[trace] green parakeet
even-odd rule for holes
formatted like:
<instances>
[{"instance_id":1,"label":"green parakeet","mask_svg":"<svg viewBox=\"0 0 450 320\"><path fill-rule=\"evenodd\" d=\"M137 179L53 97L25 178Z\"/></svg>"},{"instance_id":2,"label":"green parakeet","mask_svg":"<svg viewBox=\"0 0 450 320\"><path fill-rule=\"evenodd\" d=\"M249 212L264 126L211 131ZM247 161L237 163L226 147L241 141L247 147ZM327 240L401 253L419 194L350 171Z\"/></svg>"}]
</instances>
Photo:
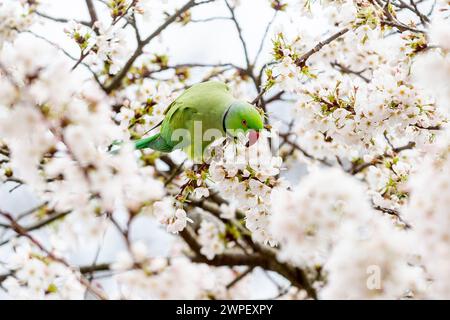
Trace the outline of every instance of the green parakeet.
<instances>
[{"instance_id":1,"label":"green parakeet","mask_svg":"<svg viewBox=\"0 0 450 320\"><path fill-rule=\"evenodd\" d=\"M164 113L165 117L160 124L161 128L159 133L147 138L136 141L135 145L137 149L149 148L164 152L170 152L176 149L183 149L191 159L201 159L205 148L216 139L227 134L235 137L239 131L245 133L249 132L249 144L255 143L259 136L259 131L264 128L262 116L255 107L246 102L236 100L232 95L228 86L222 82L209 81L194 85L185 91L167 107Z\"/></svg>"}]
</instances>

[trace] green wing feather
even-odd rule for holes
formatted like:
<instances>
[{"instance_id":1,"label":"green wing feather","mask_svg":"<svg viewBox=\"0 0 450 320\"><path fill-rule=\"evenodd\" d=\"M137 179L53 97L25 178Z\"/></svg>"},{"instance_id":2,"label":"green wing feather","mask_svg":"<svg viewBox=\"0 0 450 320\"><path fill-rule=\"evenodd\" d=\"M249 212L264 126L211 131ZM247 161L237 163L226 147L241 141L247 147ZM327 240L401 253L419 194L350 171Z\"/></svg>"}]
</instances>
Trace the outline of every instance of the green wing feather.
<instances>
[{"instance_id":1,"label":"green wing feather","mask_svg":"<svg viewBox=\"0 0 450 320\"><path fill-rule=\"evenodd\" d=\"M187 106L181 104L183 103L179 103L177 107L175 108L168 114L166 116L167 121L164 121L161 128L161 136L170 144L175 148L179 149L183 148L191 142L189 138L186 135L188 131L191 135L193 131L193 124L198 112L194 108Z\"/></svg>"}]
</instances>

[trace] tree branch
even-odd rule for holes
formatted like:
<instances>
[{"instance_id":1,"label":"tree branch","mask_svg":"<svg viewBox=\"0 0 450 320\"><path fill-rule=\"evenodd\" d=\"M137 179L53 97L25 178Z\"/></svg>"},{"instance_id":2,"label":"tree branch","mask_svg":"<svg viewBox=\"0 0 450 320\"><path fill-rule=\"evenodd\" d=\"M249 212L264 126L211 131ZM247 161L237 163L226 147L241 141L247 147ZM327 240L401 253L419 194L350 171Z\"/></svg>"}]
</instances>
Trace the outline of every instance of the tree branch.
<instances>
[{"instance_id":1,"label":"tree branch","mask_svg":"<svg viewBox=\"0 0 450 320\"><path fill-rule=\"evenodd\" d=\"M118 88L137 58L143 53L143 49L147 44L161 33L165 29L171 24L180 16L185 12L198 4L194 0L190 0L181 8L177 11L171 16L159 27L152 33L138 44L138 45L132 56L127 61L122 69L116 74L108 85L105 85L105 92L109 93Z\"/></svg>"},{"instance_id":2,"label":"tree branch","mask_svg":"<svg viewBox=\"0 0 450 320\"><path fill-rule=\"evenodd\" d=\"M275 10L273 15L271 19L267 25L262 38L256 55L254 59L253 65L257 65L256 64L264 46L265 40L271 27L275 20L278 12L278 10Z\"/></svg>"},{"instance_id":3,"label":"tree branch","mask_svg":"<svg viewBox=\"0 0 450 320\"><path fill-rule=\"evenodd\" d=\"M79 59L73 56L68 52L57 44L46 38L29 30L23 32L27 32L31 34L37 38L42 40L59 50L65 55L72 60L76 62L78 62ZM80 62L93 76L98 85L103 89L103 85L99 79L95 71L88 65L86 63Z\"/></svg>"},{"instance_id":4,"label":"tree branch","mask_svg":"<svg viewBox=\"0 0 450 320\"><path fill-rule=\"evenodd\" d=\"M326 45L332 42L342 36L350 30L349 28L344 28L323 41L321 41L313 48L308 51L296 60L294 63L300 67L303 67L309 57L316 53L320 50Z\"/></svg>"}]
</instances>

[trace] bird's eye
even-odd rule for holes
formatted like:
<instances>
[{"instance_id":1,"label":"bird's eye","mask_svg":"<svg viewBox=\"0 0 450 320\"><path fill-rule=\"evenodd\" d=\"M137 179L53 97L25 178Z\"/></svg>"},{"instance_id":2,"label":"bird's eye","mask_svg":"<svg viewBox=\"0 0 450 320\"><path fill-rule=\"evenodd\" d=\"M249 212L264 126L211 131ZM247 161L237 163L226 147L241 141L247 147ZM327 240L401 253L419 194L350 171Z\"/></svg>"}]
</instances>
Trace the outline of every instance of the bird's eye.
<instances>
[{"instance_id":1,"label":"bird's eye","mask_svg":"<svg viewBox=\"0 0 450 320\"><path fill-rule=\"evenodd\" d=\"M242 125L245 126L247 126L247 122L244 118L242 121Z\"/></svg>"}]
</instances>

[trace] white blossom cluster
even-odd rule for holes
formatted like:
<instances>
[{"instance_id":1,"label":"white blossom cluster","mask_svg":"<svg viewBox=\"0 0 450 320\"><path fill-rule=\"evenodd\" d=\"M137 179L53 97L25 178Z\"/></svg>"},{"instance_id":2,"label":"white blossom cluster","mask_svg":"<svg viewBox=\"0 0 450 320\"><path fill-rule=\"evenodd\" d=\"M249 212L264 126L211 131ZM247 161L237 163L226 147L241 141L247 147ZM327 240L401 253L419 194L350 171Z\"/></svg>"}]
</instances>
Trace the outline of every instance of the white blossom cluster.
<instances>
[{"instance_id":1,"label":"white blossom cluster","mask_svg":"<svg viewBox=\"0 0 450 320\"><path fill-rule=\"evenodd\" d=\"M326 158L331 159L336 156L353 162L358 161L370 162L394 148L392 145L399 147L408 143L413 143L418 147L433 142L434 133L423 128L439 126L444 119L433 103L427 102L427 97L419 97L419 92L411 85L397 85L404 82L395 76L391 77L382 70L374 72L375 77L366 91L361 86L357 87L350 82L346 85L338 82L336 88L325 88L321 86L313 91L305 91L306 95L301 96L297 112L299 120L298 125L299 141L308 152L319 158ZM409 166L413 160L401 161L394 156L394 160L385 164L391 169L386 181L381 180L376 183L381 186L374 191L386 191L390 183L401 183L407 175ZM373 171L386 171L385 168L371 168L372 177L380 176L377 172L374 176ZM394 195L401 198L401 192ZM345 95L346 90L350 90L349 95ZM401 137L394 140L390 137Z\"/></svg>"},{"instance_id":2,"label":"white blossom cluster","mask_svg":"<svg viewBox=\"0 0 450 320\"><path fill-rule=\"evenodd\" d=\"M31 5L25 0L5 0L0 3L0 48L3 46L5 42L9 42L15 39L18 33L23 31L30 27L35 20L34 10L35 5Z\"/></svg>"},{"instance_id":3,"label":"white blossom cluster","mask_svg":"<svg viewBox=\"0 0 450 320\"><path fill-rule=\"evenodd\" d=\"M294 190L274 193L272 201L273 232L281 247L280 257L302 264L324 263L328 275L322 298L391 298L432 296L445 297L448 293L448 280L443 270L448 267L446 235L434 230L431 225L445 231L447 224L446 214L430 221L429 216L439 211L438 206L444 208L448 199L445 189L447 177L445 165L428 164L423 170L420 165L425 154L431 152L430 159L440 159L433 146L436 141L443 141L446 147L449 135L436 133L432 128L445 128L448 114L448 90L447 53L448 25L438 20L430 28L429 39L412 32L404 32L386 37L380 27L366 25L349 31L346 35L326 46L304 66L298 65L297 59L318 41L302 34L289 43L285 37L278 35L275 42L275 57L280 56L280 61L272 70L276 85L292 94L297 100L296 119L297 141L310 155L333 163L337 157L342 168L349 168L347 160L355 168L366 163L359 175L365 183L357 186L354 178L337 173L313 173L304 178ZM422 262L410 262L412 239L380 220L380 212L370 209L371 204L375 208L400 209L406 217L410 211L421 217L411 223L420 233L415 241L426 237L420 232L425 232L430 242L424 243ZM352 18L337 14L341 5L333 2L337 7L331 5L330 25L348 26ZM339 209L342 197L359 214L346 219L344 214L337 219L331 214ZM423 261L433 261L430 268L440 269L431 278L436 289L425 288L426 277L421 268L428 269ZM369 282L373 280L369 275L377 270L381 272L379 288L373 288ZM375 225L365 237L354 232L359 227L371 224ZM408 179L413 179L415 188L420 188L407 206L410 191L414 194L414 187L409 187ZM431 181L436 181L436 191L424 190ZM372 222L361 212L370 212ZM424 46L436 47L420 53ZM414 223L422 224L425 219L429 222L417 227ZM427 212L423 206L433 206ZM444 251L434 254L438 247ZM336 71L330 70L329 65L336 67ZM329 196L331 206L326 207ZM416 147L412 151L408 145Z\"/></svg>"},{"instance_id":4,"label":"white blossom cluster","mask_svg":"<svg viewBox=\"0 0 450 320\"><path fill-rule=\"evenodd\" d=\"M352 79L348 76L333 76L334 80L325 74L317 75L318 79L313 79L306 84L302 84L298 79L291 79L294 83L285 84L281 82L281 87L289 91L293 86L298 98L298 106L296 110L298 134L305 136L306 149L320 158L337 156L350 159L368 154L375 154L387 146L383 136L384 132L396 134L400 132L409 134L412 140L422 144L430 141L432 138L428 132L420 129L439 125L445 120L441 110L437 109L433 98L414 85L409 77L407 68L381 66L375 63L376 70L372 74L372 80L368 85L364 82ZM277 71L280 79L300 72L298 66L296 71L284 66L284 59Z\"/></svg>"},{"instance_id":5,"label":"white blossom cluster","mask_svg":"<svg viewBox=\"0 0 450 320\"><path fill-rule=\"evenodd\" d=\"M209 299L222 299L231 298L230 293L234 297L239 297L246 298L245 281L234 288L230 291L226 289L226 285L233 279L234 271L224 268L212 268L205 265L195 265L187 259L183 257L176 257L172 259L161 257L151 257L146 247L143 243L137 242L132 244L130 252L120 252L116 262L113 266L115 270L119 272L115 277L118 285L118 290L114 297L118 299Z\"/></svg>"},{"instance_id":6,"label":"white blossom cluster","mask_svg":"<svg viewBox=\"0 0 450 320\"><path fill-rule=\"evenodd\" d=\"M408 186L411 193L411 199L404 211L415 227L416 240L419 244L419 252L421 256L421 261L431 281L430 298L446 299L450 298L450 283L447 270L450 263L449 238L449 205L450 197L448 176L450 168L449 153L449 132L448 127L444 132L437 134L437 143L428 149L426 158L417 167L416 173L412 176ZM450 34L449 24L440 24L448 13L448 3L443 1L438 4L443 15L430 26L429 41L439 47L438 51L428 53L420 57L413 66L413 71L416 81L435 94L438 104L445 109L448 116L450 92L447 84L450 80L449 66L450 52L447 39Z\"/></svg>"},{"instance_id":7,"label":"white blossom cluster","mask_svg":"<svg viewBox=\"0 0 450 320\"><path fill-rule=\"evenodd\" d=\"M4 46L1 55L1 63L12 67L5 69L2 77L0 130L4 144L9 148L9 160L1 165L12 172L15 178L29 185L47 203L49 208L58 212L73 211L75 217L68 220L79 221L68 225L75 232L76 226L86 215L92 217L94 221L101 222L94 216L107 212L111 213L118 208L124 208L130 211L137 211L149 202L160 199L163 195L162 183L154 179L154 167L141 167L130 147L124 146L119 154L113 155L106 150L111 141L122 138L122 130L111 120L111 110L103 93L93 83L85 84L70 72L68 66L60 60L54 61L54 51L44 48L39 51L34 48L40 48L28 39L18 39L13 47ZM33 49L33 56L28 54ZM81 226L80 230L88 230Z\"/></svg>"},{"instance_id":8,"label":"white blossom cluster","mask_svg":"<svg viewBox=\"0 0 450 320\"><path fill-rule=\"evenodd\" d=\"M166 226L167 232L172 233L177 233L183 230L186 226L188 222L192 222L192 220L187 217L186 211L182 208L176 208L176 206L174 198L169 196L170 197L166 197L161 201L155 202L153 208L154 212L159 223Z\"/></svg>"},{"instance_id":9,"label":"white blossom cluster","mask_svg":"<svg viewBox=\"0 0 450 320\"><path fill-rule=\"evenodd\" d=\"M418 84L427 89L436 97L437 102L443 110L445 110L447 117L450 111L448 100L450 96L450 90L448 85L450 65L450 47L448 41L450 34L450 27L443 21L449 16L448 2L445 6L445 1L439 4L439 8L444 14L436 18L430 27L429 34L429 42L431 46L436 46L436 50L432 50L426 54L417 57L412 66L413 77Z\"/></svg>"},{"instance_id":10,"label":"white blossom cluster","mask_svg":"<svg viewBox=\"0 0 450 320\"><path fill-rule=\"evenodd\" d=\"M73 39L80 49L80 56L87 55L85 62L92 66L97 70L110 75L116 74L121 68L125 62L130 52L126 34L120 26L114 25L107 26L98 21L94 24L92 28L85 26L73 21L66 26L65 31L68 36Z\"/></svg>"},{"instance_id":11,"label":"white blossom cluster","mask_svg":"<svg viewBox=\"0 0 450 320\"><path fill-rule=\"evenodd\" d=\"M270 226L275 237L280 240L281 252L282 257L293 260L300 264L320 264L325 261L335 242L339 240L343 233L354 233L369 222L373 214L366 198L364 188L358 181L337 169L327 169L309 173L293 191L281 190L273 193L271 201L273 214Z\"/></svg>"},{"instance_id":12,"label":"white blossom cluster","mask_svg":"<svg viewBox=\"0 0 450 320\"><path fill-rule=\"evenodd\" d=\"M120 125L126 134L141 136L147 133L148 129L156 126L164 117L164 112L174 97L172 96L172 92L167 84L163 82L155 84L153 81L149 81L146 79L137 86L127 90L123 98L124 101L116 120L120 121ZM128 99L132 98L131 103Z\"/></svg>"},{"instance_id":13,"label":"white blossom cluster","mask_svg":"<svg viewBox=\"0 0 450 320\"><path fill-rule=\"evenodd\" d=\"M252 236L256 241L272 245L276 243L269 232L268 227L270 212L269 207L270 195L272 192L273 188L282 187L285 185L283 181L277 178L281 168L281 157L273 157L266 138L272 134L269 132L265 132L266 137L261 137L258 143L247 149L245 146L245 141L236 144L232 143L228 144L225 148L223 156L211 162L209 170L211 180L214 182L213 188L217 189L220 193L222 197L232 203L234 207L244 212L245 216L245 225L252 232Z\"/></svg>"}]
</instances>

